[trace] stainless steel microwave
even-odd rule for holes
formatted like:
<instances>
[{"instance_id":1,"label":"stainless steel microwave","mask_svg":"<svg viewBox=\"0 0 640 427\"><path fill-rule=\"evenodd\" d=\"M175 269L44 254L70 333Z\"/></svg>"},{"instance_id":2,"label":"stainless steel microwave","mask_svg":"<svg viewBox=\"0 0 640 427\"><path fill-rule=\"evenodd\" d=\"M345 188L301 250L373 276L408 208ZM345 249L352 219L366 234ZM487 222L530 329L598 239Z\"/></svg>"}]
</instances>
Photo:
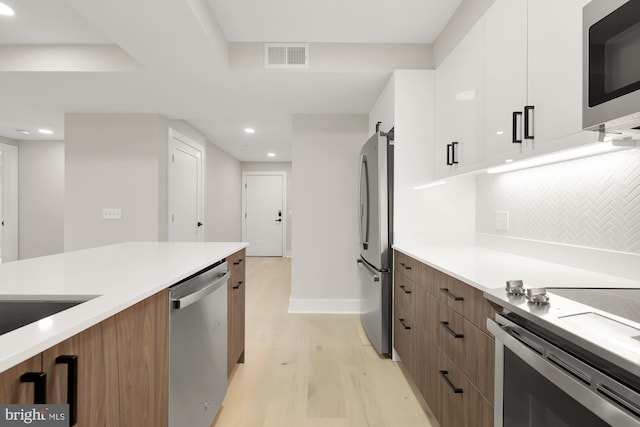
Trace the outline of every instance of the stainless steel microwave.
<instances>
[{"instance_id":1,"label":"stainless steel microwave","mask_svg":"<svg viewBox=\"0 0 640 427\"><path fill-rule=\"evenodd\" d=\"M593 0L583 8L583 129L607 132L640 133L640 0Z\"/></svg>"}]
</instances>

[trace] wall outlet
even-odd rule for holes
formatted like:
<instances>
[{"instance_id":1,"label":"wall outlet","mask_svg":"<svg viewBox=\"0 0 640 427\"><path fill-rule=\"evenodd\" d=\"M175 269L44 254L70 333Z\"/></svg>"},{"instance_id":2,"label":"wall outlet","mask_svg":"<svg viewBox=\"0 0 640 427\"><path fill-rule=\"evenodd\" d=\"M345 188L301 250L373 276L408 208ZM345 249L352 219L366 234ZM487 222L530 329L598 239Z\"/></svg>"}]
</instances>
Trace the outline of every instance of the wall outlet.
<instances>
[{"instance_id":1,"label":"wall outlet","mask_svg":"<svg viewBox=\"0 0 640 427\"><path fill-rule=\"evenodd\" d=\"M496 227L495 225L496 230L508 231L509 229L509 211L496 211L496 218L495 216Z\"/></svg>"},{"instance_id":2,"label":"wall outlet","mask_svg":"<svg viewBox=\"0 0 640 427\"><path fill-rule=\"evenodd\" d=\"M122 217L122 209L120 208L103 208L103 219L120 220Z\"/></svg>"}]
</instances>

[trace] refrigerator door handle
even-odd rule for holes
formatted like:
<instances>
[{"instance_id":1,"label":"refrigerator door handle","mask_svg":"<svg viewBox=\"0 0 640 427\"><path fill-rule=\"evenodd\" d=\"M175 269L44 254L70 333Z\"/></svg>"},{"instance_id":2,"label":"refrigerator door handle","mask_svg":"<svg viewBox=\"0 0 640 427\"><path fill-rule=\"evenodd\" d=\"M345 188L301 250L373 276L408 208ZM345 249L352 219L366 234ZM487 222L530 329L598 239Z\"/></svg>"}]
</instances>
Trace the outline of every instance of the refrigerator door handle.
<instances>
[{"instance_id":1,"label":"refrigerator door handle","mask_svg":"<svg viewBox=\"0 0 640 427\"><path fill-rule=\"evenodd\" d=\"M359 219L360 241L364 250L368 250L369 240L369 204L370 200L369 191L369 174L366 154L361 156L360 171L360 212Z\"/></svg>"},{"instance_id":2,"label":"refrigerator door handle","mask_svg":"<svg viewBox=\"0 0 640 427\"><path fill-rule=\"evenodd\" d=\"M359 267L373 277L373 281L375 282L379 282L380 280L380 276L378 275L378 271L374 269L367 264L362 260L358 258L357 262Z\"/></svg>"}]
</instances>

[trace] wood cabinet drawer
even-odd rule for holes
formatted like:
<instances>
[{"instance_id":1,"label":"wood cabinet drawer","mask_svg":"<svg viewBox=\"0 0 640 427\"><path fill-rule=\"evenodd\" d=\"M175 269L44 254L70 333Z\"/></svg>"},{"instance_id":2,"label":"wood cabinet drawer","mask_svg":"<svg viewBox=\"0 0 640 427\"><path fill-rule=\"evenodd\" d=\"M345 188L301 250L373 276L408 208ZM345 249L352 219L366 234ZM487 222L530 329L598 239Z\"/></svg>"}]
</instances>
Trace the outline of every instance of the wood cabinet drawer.
<instances>
[{"instance_id":1,"label":"wood cabinet drawer","mask_svg":"<svg viewBox=\"0 0 640 427\"><path fill-rule=\"evenodd\" d=\"M415 324L426 333L429 339L435 342L438 329L438 314L440 301L430 293L417 286L414 292L415 306Z\"/></svg>"},{"instance_id":2,"label":"wood cabinet drawer","mask_svg":"<svg viewBox=\"0 0 640 427\"><path fill-rule=\"evenodd\" d=\"M471 381L489 401L493 403L494 385L494 363L495 345L493 339L460 315L442 303L439 308L439 314L437 337L436 342L441 349Z\"/></svg>"},{"instance_id":3,"label":"wood cabinet drawer","mask_svg":"<svg viewBox=\"0 0 640 427\"><path fill-rule=\"evenodd\" d=\"M438 294L441 302L460 314L486 333L488 333L486 326L486 319L494 317L495 311L484 297L481 291L454 278L436 270L435 274L436 278L435 281L438 285Z\"/></svg>"},{"instance_id":4,"label":"wood cabinet drawer","mask_svg":"<svg viewBox=\"0 0 640 427\"><path fill-rule=\"evenodd\" d=\"M396 273L394 283L394 299L405 312L408 317L415 318L415 293L417 286L412 281L402 274Z\"/></svg>"},{"instance_id":5,"label":"wood cabinet drawer","mask_svg":"<svg viewBox=\"0 0 640 427\"><path fill-rule=\"evenodd\" d=\"M394 265L395 271L401 273L418 285L424 287L424 279L425 265L418 261L406 255L396 251Z\"/></svg>"},{"instance_id":6,"label":"wood cabinet drawer","mask_svg":"<svg viewBox=\"0 0 640 427\"><path fill-rule=\"evenodd\" d=\"M493 427L493 407L472 384L469 380L442 351L437 350L437 364L432 375L438 375L435 388L440 394L439 407L436 411L441 427Z\"/></svg>"},{"instance_id":7,"label":"wood cabinet drawer","mask_svg":"<svg viewBox=\"0 0 640 427\"><path fill-rule=\"evenodd\" d=\"M416 330L414 322L396 303L395 307L394 326L394 348L409 372L414 379L416 358L414 354L415 350Z\"/></svg>"},{"instance_id":8,"label":"wood cabinet drawer","mask_svg":"<svg viewBox=\"0 0 640 427\"><path fill-rule=\"evenodd\" d=\"M230 269L231 273L231 277L234 282L244 281L245 277L245 269L244 265L245 261L245 249L243 249L227 257L228 268Z\"/></svg>"}]
</instances>

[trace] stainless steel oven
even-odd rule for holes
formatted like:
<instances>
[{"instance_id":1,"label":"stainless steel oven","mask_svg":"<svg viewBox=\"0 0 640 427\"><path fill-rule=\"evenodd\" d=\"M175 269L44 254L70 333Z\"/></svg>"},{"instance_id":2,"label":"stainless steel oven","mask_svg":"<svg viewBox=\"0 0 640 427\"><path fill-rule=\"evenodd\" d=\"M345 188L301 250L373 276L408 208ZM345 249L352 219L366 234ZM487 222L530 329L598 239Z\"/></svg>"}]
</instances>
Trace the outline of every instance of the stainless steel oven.
<instances>
[{"instance_id":1,"label":"stainless steel oven","mask_svg":"<svg viewBox=\"0 0 640 427\"><path fill-rule=\"evenodd\" d=\"M640 132L640 0L593 0L583 8L583 129L613 132Z\"/></svg>"},{"instance_id":2,"label":"stainless steel oven","mask_svg":"<svg viewBox=\"0 0 640 427\"><path fill-rule=\"evenodd\" d=\"M508 281L506 289L496 289L485 292L485 297L503 308L502 312L487 321L488 330L495 336L495 427L594 427L599 426L640 427L640 289L548 289L528 289L511 287Z\"/></svg>"}]
</instances>

